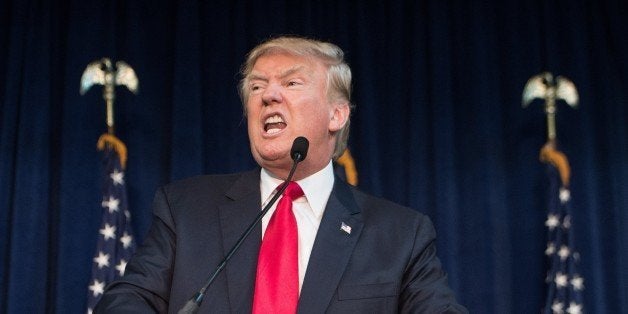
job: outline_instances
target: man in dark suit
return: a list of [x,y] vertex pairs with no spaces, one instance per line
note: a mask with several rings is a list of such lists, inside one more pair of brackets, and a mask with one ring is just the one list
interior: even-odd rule
[[[247,120],[252,154],[261,168],[248,172],[226,175],[202,176],[184,180],[165,186],[157,192],[153,206],[154,220],[145,241],[128,265],[124,277],[109,285],[95,312],[135,313],[154,312],[176,312],[200,288],[275,191],[276,187],[287,177],[292,165],[290,151],[294,138],[305,136],[311,144],[306,159],[300,163],[293,178],[303,192],[292,201],[290,214],[298,227],[298,244],[293,287],[297,299],[289,313],[467,313],[465,308],[457,304],[435,252],[435,232],[429,219],[416,211],[363,193],[334,177],[332,163],[346,148],[351,107],[350,99],[351,71],[343,59],[343,51],[333,44],[295,37],[279,37],[260,44],[250,52],[244,65],[240,91]],[[263,245],[274,219],[272,208],[209,288],[199,311],[210,313],[279,313],[274,310],[260,310],[258,303],[274,303],[259,294],[266,282],[257,279],[265,270],[257,264],[262,257]],[[291,297],[281,294],[279,303],[288,302]],[[271,283],[274,290],[286,283]]]

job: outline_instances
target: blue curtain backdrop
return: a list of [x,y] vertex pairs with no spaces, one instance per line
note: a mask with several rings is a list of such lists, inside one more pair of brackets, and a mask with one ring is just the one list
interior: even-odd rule
[[354,72],[354,111],[350,143],[362,189],[412,207],[431,216],[437,229],[439,253],[460,301],[474,313],[539,313],[545,298],[547,181],[538,153],[545,140],[545,119],[540,101],[522,110],[521,93],[528,78],[545,70],[571,78],[578,88],[582,102],[575,111],[561,102],[557,118],[559,145],[571,160],[573,221],[585,284],[585,305],[589,313],[628,313],[628,4],[624,1],[378,1],[210,1],[50,1],[1,1],[0,9],[0,313],[82,313],[99,226],[101,154],[95,149],[97,139],[105,130],[105,108],[99,87],[82,96],[78,95],[80,76],[88,63],[105,56],[132,64],[141,82],[137,97],[120,87],[117,91],[116,133],[130,148],[126,180],[134,228],[141,240],[150,223],[150,206],[155,188],[170,181],[197,174],[234,172],[254,167],[236,89],[239,67],[247,51],[260,41],[277,34],[297,34],[333,41],[344,49]]

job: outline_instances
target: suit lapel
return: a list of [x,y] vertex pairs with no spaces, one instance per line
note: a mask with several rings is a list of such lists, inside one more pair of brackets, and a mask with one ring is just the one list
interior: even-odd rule
[[[220,214],[224,254],[228,253],[248,226],[253,222],[260,209],[259,169],[245,174],[224,194],[232,201],[220,206]],[[261,240],[261,224],[258,224],[227,264],[225,269],[231,312],[236,313],[250,313],[252,304],[254,283],[256,271],[256,266]]]
[[[336,178],[334,188],[331,194],[320,225],[312,251],[301,292],[298,309],[298,313],[324,313],[330,302],[347,265],[362,230],[363,224],[359,209],[347,184]],[[345,227],[341,229],[343,223],[351,229]]]

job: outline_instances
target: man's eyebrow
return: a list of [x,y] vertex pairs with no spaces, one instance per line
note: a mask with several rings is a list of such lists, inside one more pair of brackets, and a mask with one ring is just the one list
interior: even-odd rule
[[265,76],[259,75],[252,73],[248,76],[247,80],[250,81],[255,80],[268,81],[268,80]]
[[[283,71],[278,75],[279,79],[283,79],[293,74],[301,71],[305,69],[307,67],[304,65],[296,65]],[[261,74],[251,73],[248,78],[248,81],[257,80],[264,81],[268,81],[268,80],[267,76]]]
[[283,79],[293,74],[301,71],[305,69],[306,67],[303,65],[296,65],[292,67],[291,67],[280,73],[279,78]]

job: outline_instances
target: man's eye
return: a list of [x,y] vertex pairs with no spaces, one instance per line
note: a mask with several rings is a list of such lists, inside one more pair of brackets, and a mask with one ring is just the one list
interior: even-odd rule
[[287,85],[290,86],[296,86],[301,84],[297,81],[289,81]]

